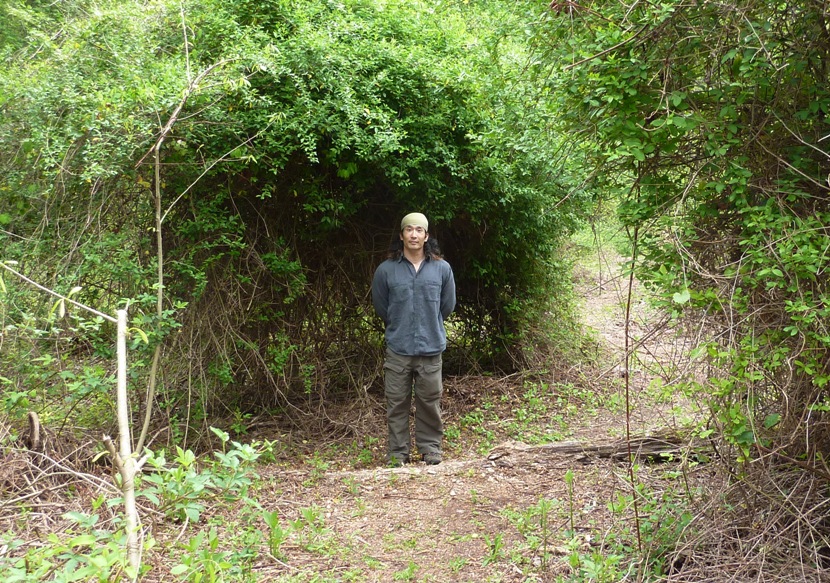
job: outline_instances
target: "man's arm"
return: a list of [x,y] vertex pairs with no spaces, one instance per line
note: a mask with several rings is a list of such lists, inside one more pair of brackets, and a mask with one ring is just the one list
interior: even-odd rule
[[441,302],[440,307],[443,318],[445,319],[452,313],[455,308],[456,302],[456,293],[454,277],[452,270],[448,263],[446,263],[446,269],[443,275],[441,294]]
[[382,319],[384,323],[387,323],[388,307],[388,284],[383,264],[376,269],[373,279],[372,286],[372,299],[375,310],[378,315]]

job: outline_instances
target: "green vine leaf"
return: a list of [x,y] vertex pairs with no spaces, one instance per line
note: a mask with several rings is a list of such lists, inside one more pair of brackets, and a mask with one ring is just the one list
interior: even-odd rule
[[147,335],[144,331],[139,328],[135,327],[130,327],[132,328],[128,328],[128,332],[135,332],[141,339],[145,344],[149,344],[149,339]]
[[674,303],[681,305],[689,302],[690,298],[690,293],[688,289],[685,289],[680,292],[673,293],[672,299]]

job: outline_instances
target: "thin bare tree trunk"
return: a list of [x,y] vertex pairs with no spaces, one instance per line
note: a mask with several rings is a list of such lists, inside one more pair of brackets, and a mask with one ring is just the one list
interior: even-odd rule
[[[125,513],[126,547],[129,566],[133,576],[137,577],[141,562],[141,547],[138,530],[139,524],[135,491],[135,477],[147,459],[136,460],[132,453],[129,411],[127,392],[127,350],[126,346],[127,326],[127,310],[117,310],[115,318],[58,293],[28,278],[0,260],[0,267],[40,290],[58,298],[62,303],[69,303],[116,324],[117,330],[116,349],[117,361],[117,418],[119,429],[119,452],[108,435],[103,435],[103,440],[122,479],[121,491],[123,496]],[[30,422],[35,426],[39,426],[38,416],[30,414]],[[34,430],[32,433],[36,444],[33,449],[40,447]]]
[[119,431],[119,448],[117,452],[110,437],[106,435],[102,438],[122,479],[121,488],[124,504],[126,544],[129,566],[134,574],[138,573],[141,561],[141,548],[138,531],[139,523],[136,503],[135,484],[135,477],[143,461],[138,462],[132,454],[127,391],[127,352],[126,345],[127,323],[127,310],[117,310],[117,416]]

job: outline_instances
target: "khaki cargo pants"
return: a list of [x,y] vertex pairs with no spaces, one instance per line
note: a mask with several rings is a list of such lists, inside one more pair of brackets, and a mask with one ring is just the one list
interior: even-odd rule
[[408,356],[398,355],[387,348],[384,366],[385,393],[387,404],[388,436],[388,450],[390,458],[394,457],[401,461],[409,460],[411,440],[409,416],[414,386],[415,406],[415,440],[418,453],[441,453],[443,433],[440,403],[442,394],[442,355],[428,356]]

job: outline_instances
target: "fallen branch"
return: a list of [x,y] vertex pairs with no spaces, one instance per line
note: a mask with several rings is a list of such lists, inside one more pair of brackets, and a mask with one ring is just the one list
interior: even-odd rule
[[498,445],[488,454],[487,459],[501,466],[513,466],[513,461],[528,456],[538,457],[550,455],[576,455],[578,461],[587,462],[594,458],[609,459],[616,461],[628,461],[630,452],[631,458],[652,460],[659,459],[664,460],[673,456],[679,456],[697,447],[674,436],[659,435],[635,437],[630,440],[621,440],[605,443],[561,442],[538,445],[528,445],[518,442],[508,442]]

